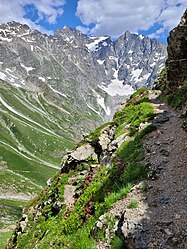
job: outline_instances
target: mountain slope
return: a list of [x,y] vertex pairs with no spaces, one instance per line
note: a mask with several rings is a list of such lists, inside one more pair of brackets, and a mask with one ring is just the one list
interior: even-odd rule
[[[1,220],[0,227],[6,227],[15,223],[21,213],[21,208],[15,212],[9,211],[17,208],[19,202],[22,207],[22,201],[27,201],[40,192],[45,185],[48,178],[55,174],[59,167],[62,157],[66,151],[73,148],[75,144],[75,139],[79,138],[81,133],[85,132],[84,125],[93,127],[92,122],[97,123],[99,118],[94,112],[84,113],[77,110],[71,113],[71,109],[68,105],[64,106],[62,99],[58,97],[59,94],[52,91],[49,87],[40,92],[35,92],[20,88],[16,88],[4,81],[0,81],[0,149],[1,153],[0,158],[0,172],[1,176],[0,185],[0,198]],[[92,121],[87,120],[92,117]],[[82,129],[80,124],[82,121]],[[55,100],[53,103],[51,99]]]
[[[147,89],[140,89],[126,102],[126,106],[116,112],[112,122],[103,125],[84,137],[84,140],[77,145],[76,149],[64,156],[61,171],[48,181],[48,187],[41,192],[25,209],[24,213],[11,239],[8,244],[7,248],[95,248],[153,248],[165,248],[170,249],[179,248],[186,249],[186,214],[185,209],[186,187],[185,183],[186,175],[186,119],[186,103],[187,99],[186,82],[186,73],[176,90],[172,81],[162,80],[165,70],[159,78],[161,84],[159,88],[164,89],[163,98],[182,111],[183,119],[170,107],[160,102],[160,92]],[[186,12],[181,23],[186,32]],[[178,37],[176,28],[174,41],[177,46],[177,39],[181,40],[181,33]],[[165,69],[168,76],[170,73],[170,65]],[[186,67],[186,60],[184,60],[184,67]],[[168,62],[171,57],[169,52]],[[180,72],[176,78],[180,78]],[[176,58],[176,65],[179,58]]]
[[132,93],[134,88],[151,86],[163,66],[166,59],[166,47],[165,45],[147,37],[140,36],[127,32],[123,35],[113,42],[110,37],[90,37],[83,34],[80,31],[66,27],[60,30],[56,30],[55,34],[51,36],[44,35],[37,31],[29,29],[28,25],[22,25],[15,22],[0,25],[0,47],[1,55],[0,75],[1,79],[5,80],[16,86],[24,87],[31,90],[37,90],[41,84],[50,86],[55,90],[71,98],[73,107],[89,111],[91,109],[102,114],[106,119],[111,117],[115,110],[117,104]]
[[84,133],[90,131],[105,120],[110,120],[118,104],[126,99],[138,87],[152,85],[154,79],[160,70],[166,58],[166,46],[153,40],[127,32],[113,42],[110,37],[89,37],[76,30],[65,27],[61,30],[57,30],[53,36],[48,36],[19,23],[12,22],[7,24],[0,24],[0,117],[0,170],[2,177],[0,181],[0,190],[1,228],[11,225],[19,216],[22,208],[26,201],[38,193],[46,184],[47,179],[58,170],[62,156],[70,149],[74,148],[75,142],[79,140]]
[[[155,127],[145,122],[153,118],[153,109],[147,98],[157,93],[146,90],[142,90],[131,98],[127,107],[116,113],[112,123],[107,123],[85,137],[83,141],[79,143],[76,149],[72,152],[66,155],[63,159],[61,172],[48,182],[49,186],[34,200],[30,204],[26,209],[22,219],[18,226],[13,238],[8,247],[9,248],[23,248],[27,245],[27,248],[35,247],[47,248],[51,247],[58,248],[83,248],[85,245],[88,248],[93,248],[99,238],[99,231],[93,229],[98,218],[103,214],[120,198],[128,193],[131,189],[133,183],[140,179],[145,177],[150,173],[148,168],[144,167],[139,161],[145,153],[141,139],[145,134],[155,128]],[[111,216],[111,227],[115,224],[116,218]],[[146,127],[143,131],[143,126]],[[115,181],[118,177],[118,182]]]

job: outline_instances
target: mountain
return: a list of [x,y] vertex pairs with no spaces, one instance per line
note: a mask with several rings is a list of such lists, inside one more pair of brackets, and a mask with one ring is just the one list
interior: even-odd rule
[[[48,180],[48,186],[26,206],[23,214],[6,248],[81,248],[116,248],[141,249],[145,248],[186,249],[186,239],[187,221],[185,205],[186,191],[186,165],[187,159],[186,152],[187,130],[185,125],[186,121],[186,115],[183,111],[187,104],[187,74],[181,69],[186,68],[186,61],[184,45],[186,30],[186,11],[180,25],[170,33],[168,49],[168,59],[165,68],[159,76],[157,86],[162,90],[138,89],[114,115],[112,122],[106,123],[84,136],[83,140],[79,142],[74,150],[67,153],[63,158],[60,171],[53,177]],[[178,71],[178,63],[183,65]],[[170,77],[175,71],[175,79]],[[175,60],[171,59],[175,53]],[[168,104],[173,105],[174,109]],[[180,79],[179,83],[176,79]]]
[[0,118],[0,172],[2,176],[0,182],[0,193],[1,227],[5,227],[14,224],[18,218],[25,203],[39,192],[46,184],[47,179],[56,173],[60,166],[61,159],[67,151],[73,149],[77,141],[86,133],[105,121],[111,120],[112,116],[120,102],[126,100],[136,88],[151,86],[163,66],[166,59],[166,45],[146,37],[127,32],[114,41],[109,36],[97,37],[90,37],[83,34],[79,31],[68,27],[56,31],[53,35],[49,36],[41,33],[36,30],[31,30],[28,26],[13,22],[0,25]]
[[[0,42],[1,60],[0,77],[15,86],[19,86],[31,90],[36,90],[45,85],[50,86],[52,91],[57,91],[71,98],[71,103],[76,107],[89,111],[94,109],[96,113],[101,112],[103,116],[107,116],[112,117],[117,104],[134,91],[132,88],[147,87],[152,85],[157,75],[161,70],[164,65],[166,58],[166,46],[163,44],[144,36],[133,34],[127,32],[116,40],[112,41],[110,37],[90,37],[83,34],[80,31],[66,27],[60,30],[56,30],[53,36],[49,36],[42,34],[36,30],[31,30],[27,25],[23,25],[15,22],[0,25]],[[80,100],[75,102],[73,99]]]

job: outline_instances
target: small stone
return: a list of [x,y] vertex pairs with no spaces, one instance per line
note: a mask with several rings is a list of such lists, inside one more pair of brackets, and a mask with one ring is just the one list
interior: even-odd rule
[[96,223],[96,226],[100,229],[104,228],[103,227],[103,223],[99,221]]
[[173,223],[173,220],[158,220],[157,223],[157,225],[169,225]]
[[168,111],[162,111],[164,112],[158,115],[154,118],[154,123],[163,123],[169,121],[169,115]]
[[168,229],[163,229],[163,230],[168,236],[173,237],[175,235]]
[[158,146],[162,143],[159,141],[155,141],[155,145],[159,145]]
[[136,248],[139,248],[144,249],[145,248],[146,249],[147,247],[147,243],[142,237],[138,236],[135,238],[135,242]]
[[172,240],[173,244],[177,244],[178,243],[178,239],[175,237],[173,237]]
[[47,181],[47,186],[51,186],[54,180],[53,178],[49,178]]
[[175,215],[175,219],[180,219],[181,217],[181,215],[177,214]]
[[161,197],[160,199],[160,203],[163,204],[169,204],[169,202],[170,198],[168,197]]

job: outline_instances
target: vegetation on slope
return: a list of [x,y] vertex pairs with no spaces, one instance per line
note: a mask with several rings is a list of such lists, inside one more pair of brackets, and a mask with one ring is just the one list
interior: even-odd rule
[[[124,141],[110,157],[110,168],[102,163],[102,158],[104,155],[104,151],[100,152],[99,163],[91,158],[83,161],[76,161],[76,167],[73,169],[69,168],[66,173],[59,173],[53,178],[51,186],[48,187],[27,206],[25,210],[26,218],[22,218],[22,220],[18,226],[9,244],[8,248],[26,248],[75,248],[79,249],[88,248],[95,248],[98,241],[106,239],[105,229],[96,229],[96,225],[100,217],[104,214],[106,217],[108,227],[114,228],[116,220],[116,218],[106,213],[114,203],[128,194],[134,184],[140,180],[150,175],[149,169],[140,163],[145,151],[142,141],[144,135],[153,130],[155,126],[149,125],[144,129],[139,129],[140,123],[145,123],[153,117],[153,109],[147,98],[144,94],[148,95],[147,90],[143,90],[142,99],[136,100],[120,111],[115,114],[113,122],[106,125],[111,128],[115,128],[114,138],[118,137],[119,133],[127,137],[127,134],[132,136],[126,141]],[[105,126],[101,126],[85,138],[85,143],[89,143],[96,147]],[[75,186],[74,198],[73,202],[68,203],[64,194],[67,186]],[[124,248],[123,242],[112,232],[110,243],[112,248]],[[23,222],[26,222],[26,228],[21,228]],[[127,124],[131,125],[127,129]],[[84,142],[80,144],[84,147]]]
[[[2,196],[8,200],[15,200],[21,204],[23,200],[28,200],[40,192],[42,188],[46,186],[46,181],[58,171],[61,159],[67,150],[74,148],[76,140],[80,135],[83,124],[79,126],[79,132],[77,132],[78,123],[85,122],[88,120],[94,120],[96,123],[99,119],[95,112],[81,112],[76,109],[72,111],[71,106],[71,100],[63,101],[63,98],[51,90],[49,87],[39,91],[33,91],[27,90],[13,86],[4,81],[0,80],[0,170],[0,197]],[[0,198],[0,207],[7,209],[6,215],[7,219],[0,218],[2,225],[0,232],[5,228],[11,227],[11,224],[15,224],[16,218],[20,217],[21,213],[21,209],[17,210],[18,215],[16,217],[12,215],[8,206],[3,204]],[[16,202],[13,202],[11,207],[16,209]]]
[[[162,94],[162,97],[163,101],[169,104],[176,109],[185,109],[186,111],[187,105],[187,81],[179,82],[178,81],[178,85],[174,86],[174,88],[170,89],[171,86],[169,87],[169,83],[167,80],[167,73],[166,68],[165,66],[159,75],[157,81],[155,85],[155,88],[161,90]],[[171,83],[170,84],[171,85],[172,85]]]

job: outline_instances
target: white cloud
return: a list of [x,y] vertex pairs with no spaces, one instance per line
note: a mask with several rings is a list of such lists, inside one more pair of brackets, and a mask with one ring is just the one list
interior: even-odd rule
[[80,26],[78,26],[75,28],[85,34],[89,34],[90,30],[88,27],[84,27],[79,25]]
[[[90,33],[94,35],[110,35],[114,37],[118,36],[128,30],[132,32],[138,32],[138,30],[147,30],[151,28],[154,24],[158,24],[161,26],[157,33],[152,34],[152,36],[161,36],[163,32],[167,31],[171,29],[178,24],[182,14],[187,6],[186,0],[129,0],[88,0],[79,0],[78,2],[76,14],[81,20],[84,25],[88,28],[89,24],[93,26],[90,29]],[[86,30],[88,34],[88,30],[86,29]]]
[[[45,28],[40,25],[39,26],[39,22],[45,20],[47,23],[52,24],[56,23],[56,18],[63,14],[63,8],[66,2],[66,0],[13,0],[15,1],[0,0],[0,23],[5,23],[11,21],[15,21],[28,24],[31,28],[39,29],[42,32],[48,32]],[[37,12],[38,18],[36,21],[32,21],[26,17],[27,12],[26,11],[25,7],[29,5],[33,6]]]

